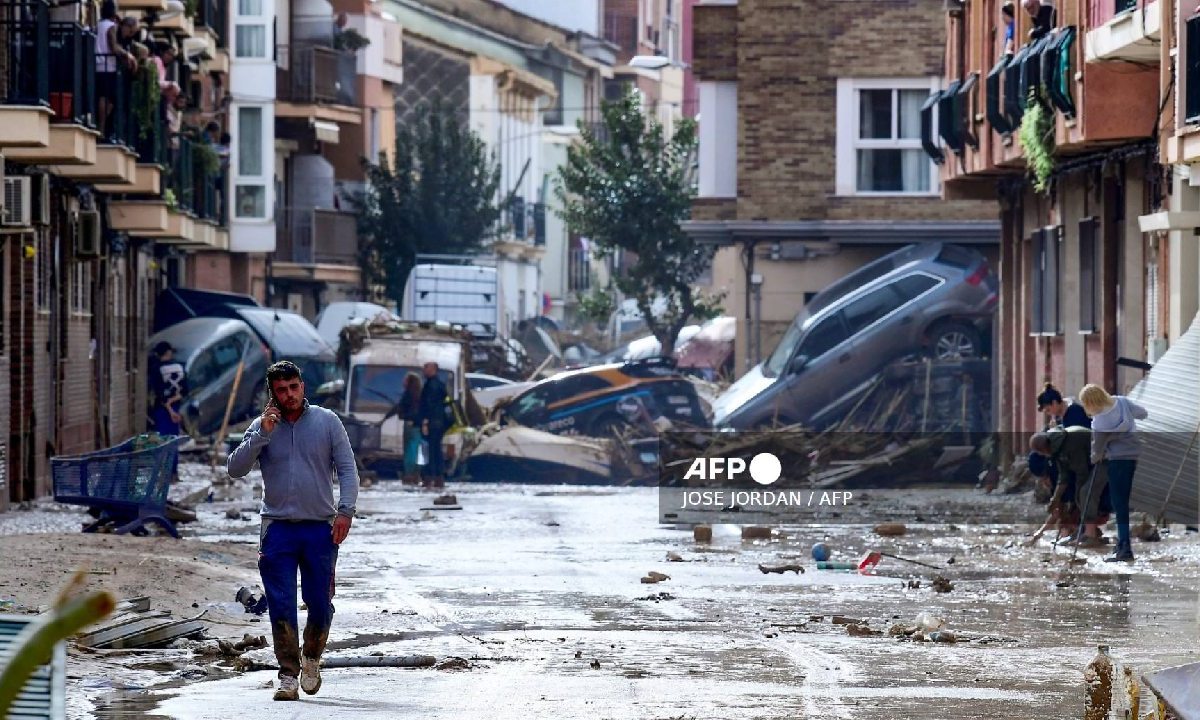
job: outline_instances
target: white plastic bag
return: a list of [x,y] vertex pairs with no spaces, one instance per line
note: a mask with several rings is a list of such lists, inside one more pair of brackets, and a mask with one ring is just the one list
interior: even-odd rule
[[416,462],[418,466],[424,466],[428,464],[429,448],[428,441],[423,439],[422,439],[418,447],[417,458]]

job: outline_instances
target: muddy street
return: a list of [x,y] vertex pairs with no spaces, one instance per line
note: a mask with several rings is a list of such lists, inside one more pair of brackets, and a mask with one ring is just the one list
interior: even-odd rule
[[[90,702],[73,701],[74,717],[179,719],[376,717],[649,718],[969,718],[1078,716],[1083,704],[1082,672],[1101,642],[1139,672],[1195,659],[1198,538],[1179,529],[1159,544],[1140,544],[1137,563],[1115,567],[1102,563],[1100,551],[1079,551],[1086,560],[1070,587],[1055,587],[1070,551],[1018,547],[1031,528],[955,526],[947,522],[911,526],[904,537],[880,538],[862,524],[779,529],[772,540],[743,541],[738,526],[716,526],[712,543],[695,543],[690,529],[659,526],[656,489],[453,486],[463,510],[429,511],[430,494],[389,487],[364,491],[354,530],[339,559],[335,622],[327,657],[422,654],[436,656],[439,668],[327,669],[321,694],[293,703],[271,702],[272,671],[211,671],[203,682],[144,672],[120,688],[77,676]],[[941,572],[884,558],[876,576],[815,568],[809,548],[823,539],[839,560],[853,561],[871,548],[947,567]],[[921,612],[944,620],[958,643],[916,642],[886,634],[891,625],[911,625]],[[230,524],[182,542],[252,543],[255,523]],[[1025,498],[990,498],[965,490],[936,492],[939,503],[1026,503]],[[803,564],[806,573],[764,574],[757,565]],[[953,591],[939,594],[929,585],[938,573],[952,581]],[[655,585],[639,581],[651,570],[670,576]],[[866,630],[853,636],[844,624],[853,620]]]

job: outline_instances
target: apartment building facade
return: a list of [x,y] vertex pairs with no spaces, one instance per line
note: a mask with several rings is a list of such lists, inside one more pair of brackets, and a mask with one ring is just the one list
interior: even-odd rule
[[921,106],[943,83],[944,10],[942,0],[908,0],[871,4],[810,0],[768,3],[755,0],[701,2],[692,7],[692,69],[697,82],[699,121],[698,196],[686,229],[695,239],[717,246],[708,290],[724,293],[724,312],[738,318],[735,371],[739,376],[769,354],[786,327],[812,296],[841,276],[907,243],[938,240],[974,246],[994,258],[1000,229],[994,204],[974,199],[942,200],[937,165],[920,149]]
[[[151,85],[159,80],[153,66],[139,65],[140,75],[119,70],[98,86],[95,73],[117,68],[121,58],[98,51],[96,8],[78,4],[52,6],[39,0],[0,3],[0,116],[4,179],[3,211],[0,226],[0,490],[0,507],[50,493],[49,458],[88,451],[125,438],[144,429],[147,385],[145,347],[156,291],[165,284],[181,282],[185,256],[228,249],[229,233],[222,216],[218,150],[192,135],[170,136]],[[185,98],[186,114],[198,118],[213,109],[201,89],[206,81],[221,85],[228,70],[222,1],[215,0],[190,7],[158,0],[132,0],[121,11],[142,21],[138,38],[143,46],[166,42],[177,50],[174,62],[164,63],[165,74]]]
[[[1195,254],[1177,232],[1172,239],[1167,216],[1157,216],[1172,193],[1157,142],[1165,109],[1159,51],[1164,4],[1107,0],[1069,0],[1039,8],[1036,16],[1016,7],[1012,45],[1005,47],[1005,16],[1000,1],[951,4],[947,19],[946,90],[931,100],[927,115],[936,117],[936,137],[927,121],[924,141],[933,157],[941,156],[940,170],[947,197],[997,197],[1002,225],[1000,334],[996,356],[1000,365],[1000,430],[1020,434],[1042,426],[1035,399],[1044,382],[1052,382],[1072,394],[1089,381],[1115,392],[1128,392],[1195,316],[1195,301],[1179,294],[1182,285],[1196,286]],[[1142,232],[1156,221],[1164,222],[1163,232]]]

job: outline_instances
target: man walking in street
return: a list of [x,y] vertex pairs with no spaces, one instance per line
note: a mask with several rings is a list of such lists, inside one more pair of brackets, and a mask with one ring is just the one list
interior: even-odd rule
[[159,435],[172,436],[181,434],[181,417],[177,408],[187,393],[186,371],[183,364],[174,359],[174,348],[167,341],[161,341],[153,349],[155,358],[150,367],[149,374],[154,401],[153,420],[155,430]]
[[436,362],[426,362],[423,367],[425,382],[421,391],[418,418],[429,447],[427,462],[428,475],[425,479],[425,486],[440,487],[444,485],[444,464],[442,442],[447,426],[447,409],[450,402],[445,384],[438,375],[439,367]]
[[[337,548],[348,535],[355,512],[359,481],[355,461],[343,424],[332,411],[307,403],[301,370],[289,360],[272,364],[267,371],[269,401],[261,416],[251,423],[240,446],[229,456],[228,475],[238,479],[248,474],[257,460],[262,471],[264,491],[259,565],[271,620],[274,650],[279,663],[279,685],[274,700],[298,700],[298,685],[308,694],[316,694],[321,686],[320,659],[328,638],[334,610],[332,603]],[[299,569],[302,597],[309,610],[301,648],[297,631],[296,580]],[[340,496],[335,505],[333,491],[335,472]]]

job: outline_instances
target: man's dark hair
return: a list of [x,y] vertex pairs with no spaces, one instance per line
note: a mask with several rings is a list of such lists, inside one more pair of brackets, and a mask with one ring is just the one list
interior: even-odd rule
[[267,380],[269,385],[273,385],[276,380],[289,380],[295,378],[302,378],[301,369],[294,363],[288,360],[284,360],[275,363],[268,367],[267,372]]
[[161,341],[156,344],[153,350],[154,354],[160,358],[168,352],[172,352],[174,349],[168,341]]

